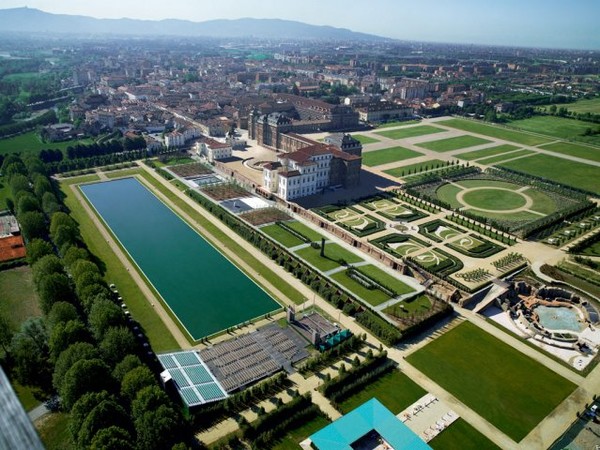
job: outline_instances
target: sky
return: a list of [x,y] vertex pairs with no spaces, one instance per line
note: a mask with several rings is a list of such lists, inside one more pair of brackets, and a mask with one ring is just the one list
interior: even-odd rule
[[228,18],[233,19],[246,17],[290,19],[317,25],[329,25],[403,40],[506,45],[511,46],[600,49],[600,0],[380,0],[167,0],[0,0],[0,9],[26,6],[53,13],[84,15],[99,18],[132,18],[157,20],[171,18],[199,21]]

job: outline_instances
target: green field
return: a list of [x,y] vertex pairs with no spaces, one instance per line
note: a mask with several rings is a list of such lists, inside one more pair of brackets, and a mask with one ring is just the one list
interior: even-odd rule
[[592,143],[600,143],[600,137],[596,136],[582,137],[583,133],[589,128],[593,128],[594,124],[574,119],[552,116],[536,116],[529,118],[510,122],[510,126],[526,131],[533,132],[564,139],[580,139]]
[[369,136],[358,134],[353,134],[352,137],[357,140],[363,145],[364,145],[381,142],[379,140]]
[[35,130],[29,132],[5,139],[0,139],[0,154],[20,153],[29,152],[33,152],[37,153],[43,149],[58,149],[64,152],[67,147],[76,145],[77,144],[89,144],[93,143],[93,139],[86,139],[74,141],[43,143]]
[[559,143],[548,144],[540,146],[540,148],[554,152],[573,156],[586,159],[593,161],[600,162],[600,148],[596,148],[582,145],[564,142],[557,142]]
[[311,420],[296,428],[289,430],[283,439],[278,440],[276,444],[270,447],[270,450],[298,450],[300,447],[299,443],[326,426],[331,422],[321,414]]
[[463,419],[459,418],[441,433],[428,443],[435,450],[495,450],[500,448],[482,434],[476,429]]
[[575,385],[539,363],[527,357],[509,345],[488,334],[469,322],[464,322],[406,358],[409,362],[484,418],[489,421],[517,442],[522,439],[561,402],[575,389]]
[[444,152],[476,146],[492,142],[478,137],[467,135],[463,136],[460,136],[417,144],[419,146],[437,152]]
[[420,123],[420,120],[409,120],[405,121],[394,121],[381,124],[380,124],[376,127],[380,129],[384,128],[387,128],[403,126],[416,124]]
[[320,256],[321,249],[317,249],[310,247],[304,248],[297,251],[295,253],[309,263],[318,269],[325,272],[331,270],[340,266],[340,260],[343,260],[347,263],[351,264],[360,262],[363,260],[355,254],[334,243],[327,243],[325,246],[324,258]]
[[414,314],[420,314],[425,313],[431,309],[432,305],[432,300],[426,295],[419,295],[419,296],[408,299],[395,304],[384,309],[383,312],[396,317],[407,317]]
[[479,134],[525,145],[531,145],[533,146],[551,142],[552,139],[525,133],[495,126],[484,124],[480,122],[461,119],[450,119],[448,120],[440,121],[438,124],[465,131]]
[[346,270],[330,275],[330,278],[337,282],[349,291],[373,306],[377,306],[391,299],[391,297],[378,289],[368,289],[354,279],[347,275]]
[[517,150],[520,147],[507,144],[497,146],[474,151],[462,153],[455,155],[461,159],[470,161],[475,160],[482,158],[494,156]]
[[436,166],[440,168],[447,167],[446,162],[438,159],[434,159],[423,162],[407,165],[391,169],[385,170],[384,172],[395,177],[401,177],[409,175],[409,171],[413,173],[410,175],[415,174],[420,172],[431,171],[436,168]]
[[309,239],[313,242],[318,241],[320,242],[323,236],[311,228],[300,222],[296,221],[292,221],[290,222],[286,222],[286,225],[291,228],[300,233],[305,237]]
[[282,227],[276,224],[272,224],[260,228],[260,230],[277,241],[285,247],[289,248],[305,243],[303,241]]
[[41,311],[39,305],[39,299],[34,286],[32,276],[32,272],[29,266],[23,266],[12,269],[0,271],[0,312],[9,319],[14,330],[18,330],[21,324],[28,318],[41,316]]
[[376,398],[387,408],[394,414],[398,414],[412,404],[428,393],[399,370],[393,370],[368,385],[360,391],[339,404],[344,415],[374,397]]
[[580,100],[574,103],[566,104],[558,104],[556,108],[565,107],[568,111],[573,111],[579,113],[584,113],[589,112],[595,114],[600,114],[600,97],[592,99],[586,99]]
[[76,448],[71,441],[71,434],[68,427],[69,423],[69,414],[62,412],[49,414],[36,422],[36,428],[44,445],[47,450],[71,450]]
[[425,135],[436,133],[444,132],[445,130],[429,125],[422,125],[413,127],[390,130],[382,131],[374,133],[395,140],[399,139],[410,138]]
[[398,146],[394,147],[362,153],[362,159],[364,164],[370,167],[404,160],[420,156],[422,156],[422,153]]
[[495,164],[499,162],[510,160],[514,158],[518,158],[531,155],[537,152],[530,150],[520,150],[517,151],[492,157],[488,158],[481,159],[476,162],[486,165],[490,165]]
[[585,164],[556,157],[546,155],[538,154],[526,158],[526,164],[521,160],[509,161],[498,165],[521,172],[545,178],[566,185],[586,190],[600,195],[600,183],[597,182],[600,177],[600,167]]
[[393,276],[375,266],[371,265],[360,266],[360,271],[366,274],[383,285],[395,291],[399,295],[407,294],[408,293],[413,292],[413,289]]

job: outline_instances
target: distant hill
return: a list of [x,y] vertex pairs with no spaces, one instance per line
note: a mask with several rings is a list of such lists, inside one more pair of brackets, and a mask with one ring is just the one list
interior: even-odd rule
[[356,32],[346,29],[327,26],[316,26],[294,21],[275,19],[256,19],[248,18],[232,20],[213,20],[201,22],[173,19],[160,20],[114,19],[97,19],[91,17],[49,13],[37,9],[25,8],[0,9],[1,31],[36,33],[53,33],[133,35],[191,36],[225,38],[256,37],[290,39],[321,39],[345,41],[350,40],[388,40],[387,38]]

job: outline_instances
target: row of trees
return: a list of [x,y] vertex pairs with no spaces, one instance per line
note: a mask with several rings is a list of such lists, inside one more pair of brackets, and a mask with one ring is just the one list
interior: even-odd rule
[[35,129],[38,125],[45,125],[57,122],[57,118],[54,110],[49,110],[34,119],[12,123],[0,126],[0,138],[10,136],[17,134],[23,133],[27,131]]
[[[26,321],[7,346],[11,371],[20,383],[37,387],[50,394],[56,393],[60,396],[62,408],[71,415],[69,427],[73,443],[79,448],[163,449],[172,447],[186,435],[184,422],[178,410],[158,385],[155,375],[139,357],[141,347],[131,331],[123,311],[114,301],[113,294],[104,281],[101,271],[85,247],[76,222],[65,212],[53,192],[54,188],[46,175],[44,166],[38,158],[30,157],[25,162],[12,154],[4,160],[2,169],[9,179],[15,214],[22,225],[35,286],[40,298],[42,317]],[[24,226],[33,213],[40,219],[36,226]],[[44,196],[47,202],[52,208],[44,208]]]

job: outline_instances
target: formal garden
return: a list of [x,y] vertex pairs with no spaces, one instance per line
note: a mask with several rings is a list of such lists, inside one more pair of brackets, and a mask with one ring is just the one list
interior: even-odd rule
[[410,235],[395,233],[391,233],[371,241],[371,243],[397,257],[402,257],[409,256],[412,254],[430,246],[424,241]]

